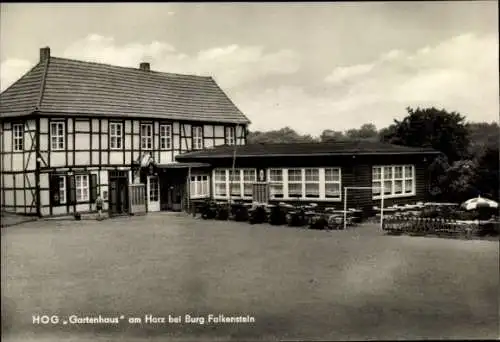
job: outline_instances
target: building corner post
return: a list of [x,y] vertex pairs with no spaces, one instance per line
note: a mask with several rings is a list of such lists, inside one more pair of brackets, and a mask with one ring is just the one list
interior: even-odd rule
[[36,128],[35,133],[36,145],[35,149],[36,165],[35,175],[36,193],[36,203],[37,207],[36,208],[38,218],[42,217],[41,210],[41,196],[40,191],[41,193],[40,178],[41,161],[40,150],[40,119],[38,116],[35,121]]

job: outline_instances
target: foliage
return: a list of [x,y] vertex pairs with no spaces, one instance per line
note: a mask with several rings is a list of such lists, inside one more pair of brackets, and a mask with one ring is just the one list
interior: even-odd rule
[[253,132],[249,132],[249,134],[247,137],[247,143],[262,143],[266,144],[273,143],[289,143],[314,142],[318,141],[310,135],[302,135],[298,133],[294,130],[289,127],[285,127],[281,129],[264,132],[257,131]]
[[465,117],[455,112],[448,112],[443,109],[437,109],[435,107],[422,109],[418,108],[415,110],[411,108],[407,108],[408,115],[401,121],[396,120],[385,133],[381,140],[394,144],[417,147],[430,147],[440,151],[447,157],[450,163],[457,161],[466,156],[469,144],[468,133],[465,121]]

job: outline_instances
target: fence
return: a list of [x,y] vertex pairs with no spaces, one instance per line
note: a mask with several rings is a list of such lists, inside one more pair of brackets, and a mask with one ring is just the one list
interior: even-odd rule
[[130,214],[146,214],[146,193],[145,184],[130,184],[129,186]]
[[406,217],[386,217],[383,222],[383,230],[391,234],[431,235],[463,236],[465,237],[490,235],[494,235],[498,234],[499,228],[499,222],[487,221],[465,221],[452,219],[434,218]]

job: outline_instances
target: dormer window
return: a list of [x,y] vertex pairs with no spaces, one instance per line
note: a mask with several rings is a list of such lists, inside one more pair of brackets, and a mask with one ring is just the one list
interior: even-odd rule
[[225,127],[225,144],[230,145],[234,145],[235,143],[235,128],[233,127]]
[[194,126],[192,129],[192,149],[194,150],[203,149],[203,128],[200,126]]

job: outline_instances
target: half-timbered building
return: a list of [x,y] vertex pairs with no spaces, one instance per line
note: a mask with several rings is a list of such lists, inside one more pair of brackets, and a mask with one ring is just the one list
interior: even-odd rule
[[[209,175],[204,171],[208,165],[201,163],[179,163],[174,159],[181,153],[224,145],[245,144],[248,120],[211,77],[154,72],[148,63],[141,63],[137,69],[52,57],[48,47],[40,49],[40,61],[23,76],[0,95],[1,173],[1,210],[25,214],[35,214],[41,216],[62,215],[93,210],[96,198],[100,195],[104,201],[104,208],[112,214],[129,213],[144,197],[146,211],[180,210],[186,197],[186,177],[192,178],[195,189],[194,197],[208,193]],[[143,193],[131,191],[133,185],[144,184]]]

